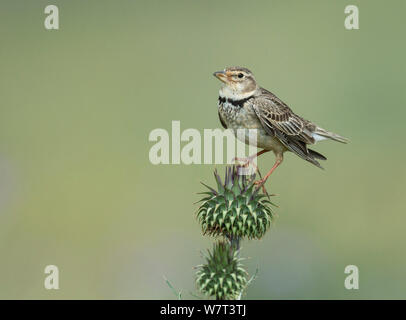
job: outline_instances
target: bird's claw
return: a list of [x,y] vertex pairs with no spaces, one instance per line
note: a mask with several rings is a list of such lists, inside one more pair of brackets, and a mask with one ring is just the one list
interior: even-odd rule
[[254,158],[247,157],[249,158],[240,158],[236,157],[232,159],[232,162],[236,163],[237,167],[242,167],[248,169],[251,164],[254,169],[255,174],[256,172],[260,173],[259,172],[258,166],[255,164],[254,159]]
[[265,179],[259,179],[261,180],[254,181],[254,183],[257,187],[257,189],[262,188],[263,193],[268,197],[269,200],[270,198],[270,196],[267,191],[265,187],[265,182],[268,180],[264,178]]

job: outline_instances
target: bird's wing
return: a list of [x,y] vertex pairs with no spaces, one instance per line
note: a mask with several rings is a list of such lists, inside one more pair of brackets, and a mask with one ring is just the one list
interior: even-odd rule
[[307,148],[307,144],[314,144],[315,140],[312,134],[316,126],[310,122],[294,114],[290,108],[277,97],[273,94],[265,89],[261,89],[261,94],[255,97],[252,101],[252,106],[262,125],[267,132],[277,137],[281,143],[285,145],[288,149],[304,159],[319,167],[321,167],[317,160],[314,158],[323,159],[320,157],[316,157],[313,151]]
[[261,94],[255,97],[252,103],[255,111],[265,129],[277,130],[288,136],[294,138],[307,144],[311,144],[315,143],[315,139],[313,138],[312,131],[313,124],[297,115],[293,113],[291,109],[275,95],[265,89],[261,89]]

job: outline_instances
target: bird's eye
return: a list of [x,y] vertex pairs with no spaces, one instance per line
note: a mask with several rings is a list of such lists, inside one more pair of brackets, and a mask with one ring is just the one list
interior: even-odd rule
[[238,78],[243,78],[245,76],[241,73],[239,73],[238,76]]

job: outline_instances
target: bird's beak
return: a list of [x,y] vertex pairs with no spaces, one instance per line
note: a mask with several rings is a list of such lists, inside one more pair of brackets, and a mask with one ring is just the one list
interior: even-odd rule
[[227,78],[226,73],[223,71],[216,71],[218,72],[214,72],[213,75],[221,81],[225,83]]

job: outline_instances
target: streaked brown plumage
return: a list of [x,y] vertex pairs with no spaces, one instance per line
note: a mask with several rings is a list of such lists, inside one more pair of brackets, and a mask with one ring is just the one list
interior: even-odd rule
[[236,133],[237,129],[258,129],[257,146],[264,149],[259,153],[248,158],[249,162],[259,155],[272,150],[276,157],[275,164],[265,177],[259,181],[262,185],[282,161],[284,152],[291,151],[303,159],[321,168],[321,166],[317,160],[327,160],[324,156],[313,150],[306,148],[320,140],[329,139],[344,143],[349,141],[345,138],[325,130],[313,123],[295,114],[285,103],[272,93],[258,85],[251,71],[246,68],[236,67],[230,67],[213,74],[224,83],[219,92],[219,117],[223,127],[233,129]]

